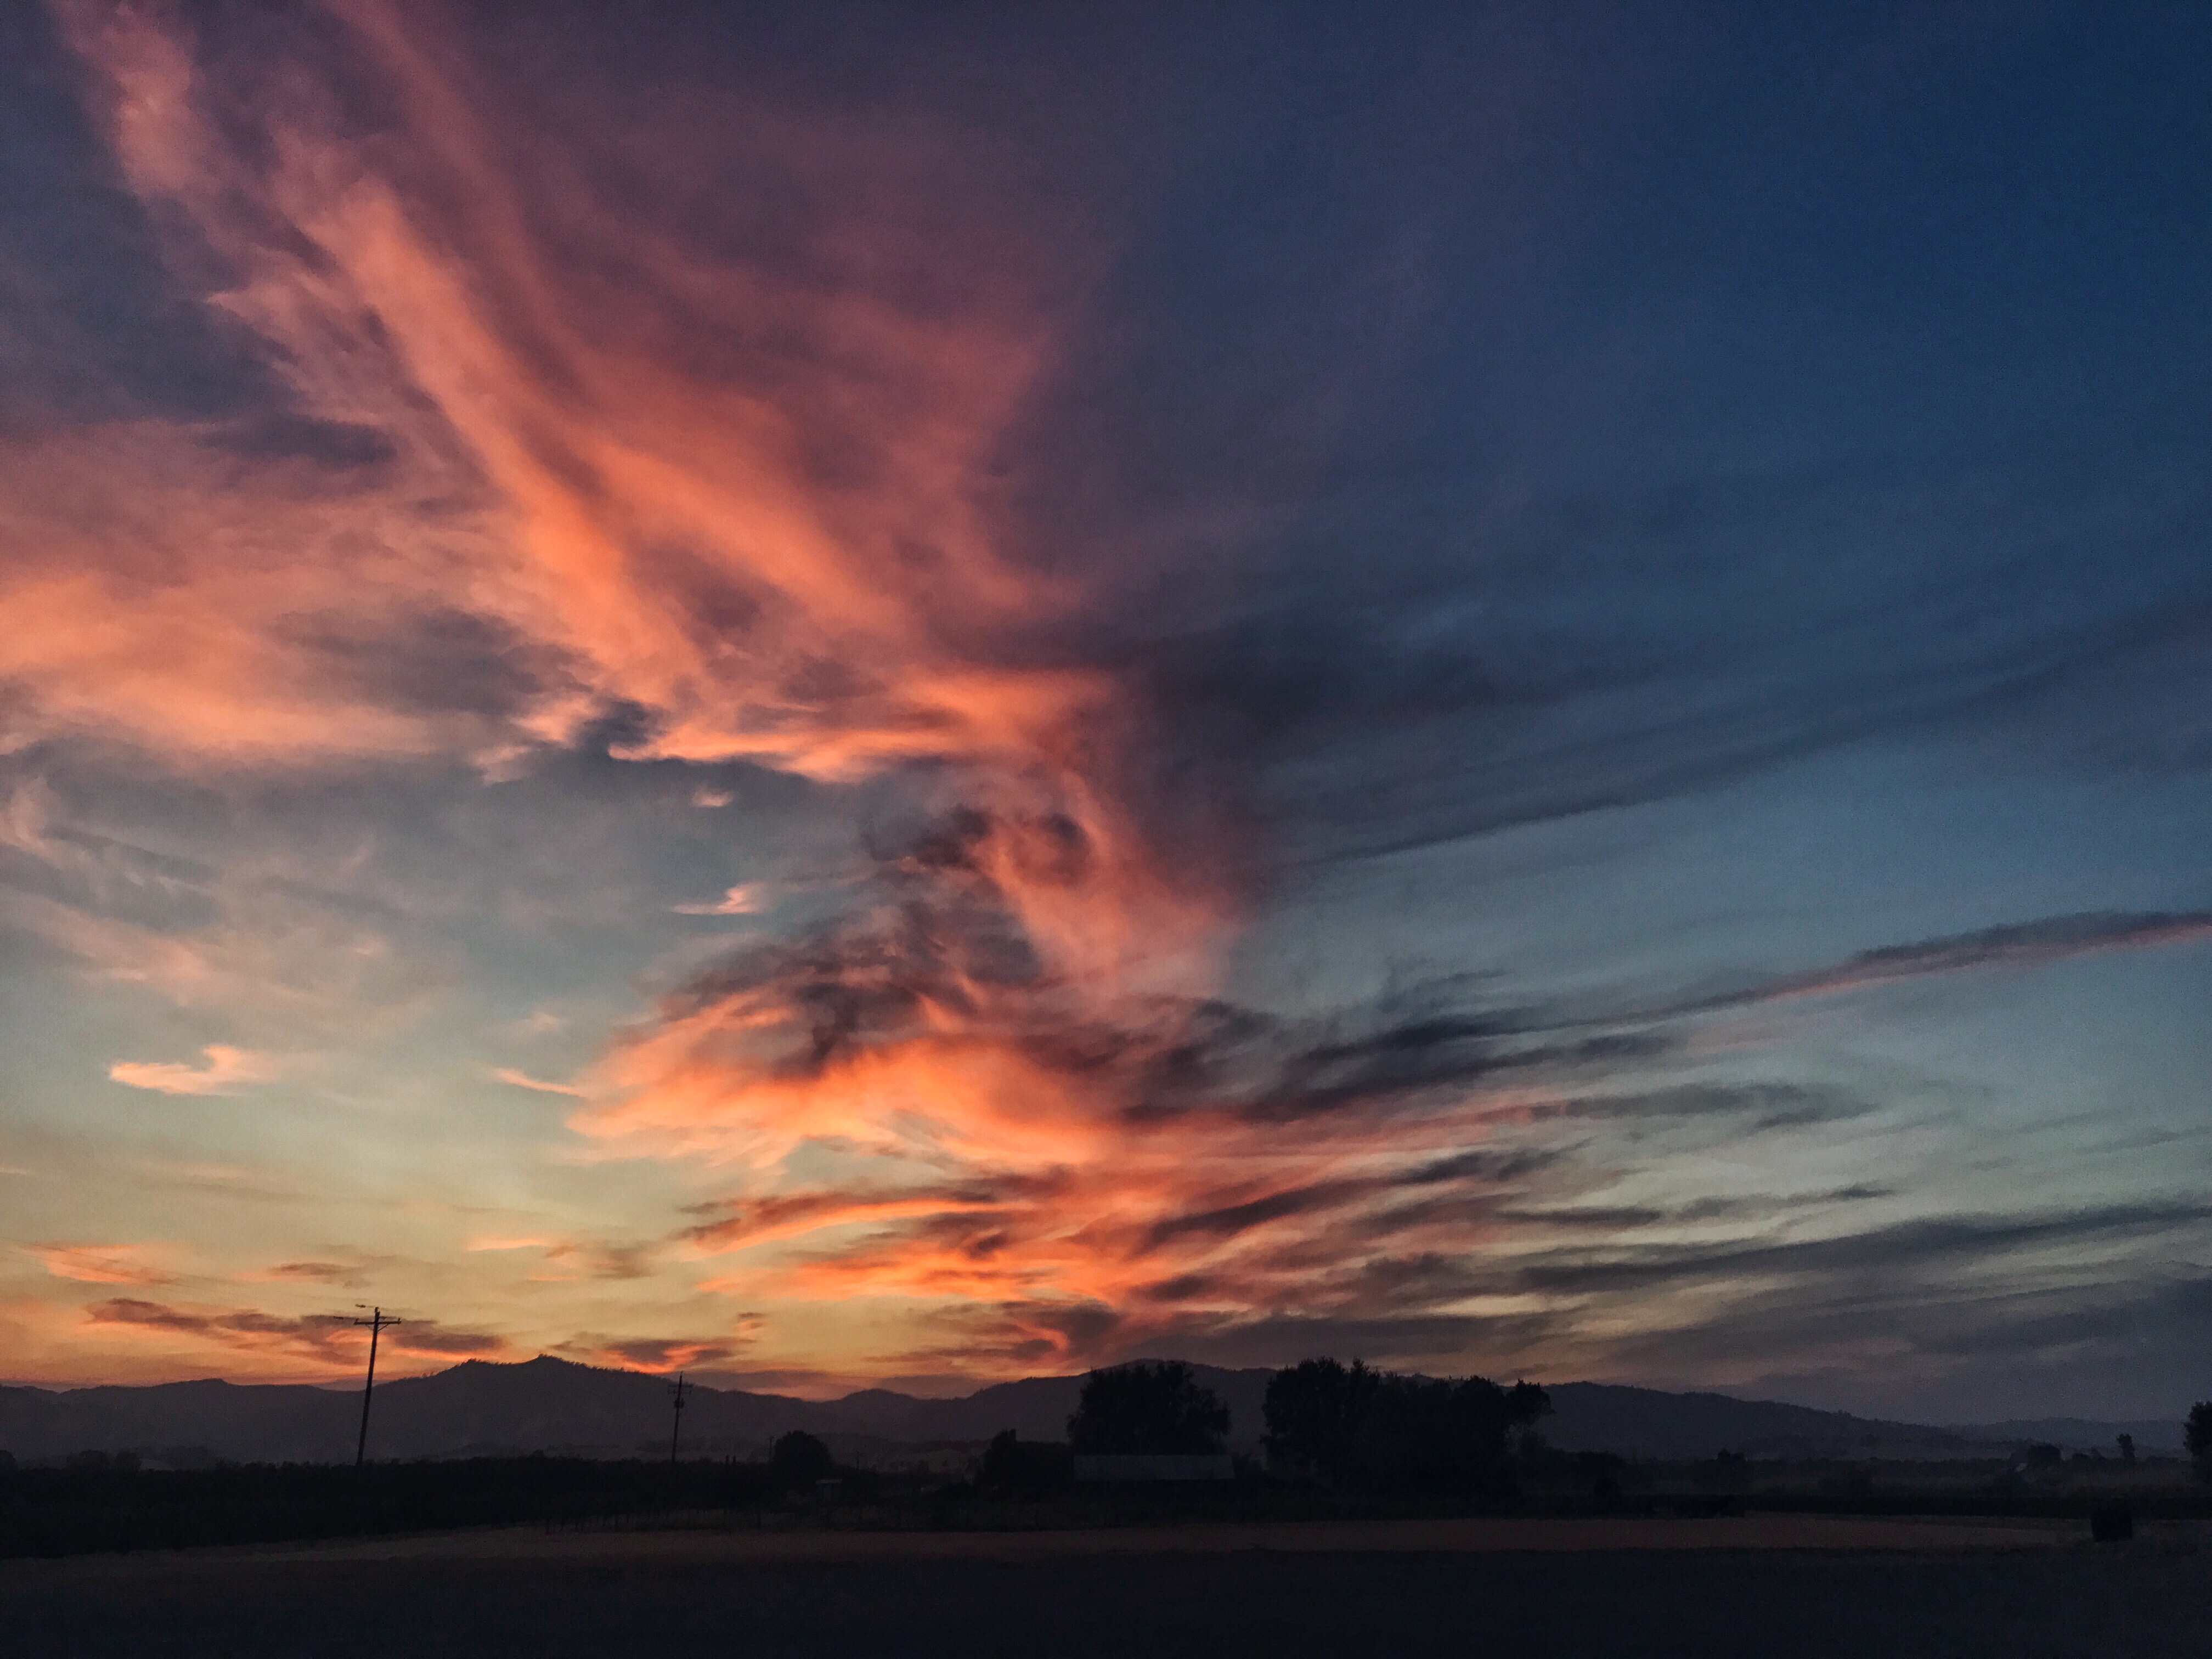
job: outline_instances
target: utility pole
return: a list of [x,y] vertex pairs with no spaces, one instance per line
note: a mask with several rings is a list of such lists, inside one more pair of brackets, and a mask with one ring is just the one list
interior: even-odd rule
[[672,1385],[673,1422],[672,1431],[670,1462],[672,1469],[677,1464],[682,1413],[688,1401],[690,1387],[685,1381],[681,1372]]
[[352,1325],[369,1328],[372,1334],[362,1404],[362,1411],[356,1454],[356,1469],[364,1465],[375,1361],[381,1328],[404,1322],[397,1318],[383,1316],[380,1306],[372,1310],[372,1317],[368,1320],[353,1319]]

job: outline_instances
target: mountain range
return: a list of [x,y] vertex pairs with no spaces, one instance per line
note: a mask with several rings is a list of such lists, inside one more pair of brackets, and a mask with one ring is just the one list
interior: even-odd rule
[[[2179,1449],[2179,1424],[2102,1423],[2071,1419],[1942,1427],[1882,1421],[1789,1404],[1589,1382],[1549,1385],[1553,1410],[1540,1431],[1555,1447],[1667,1459],[1709,1456],[1723,1449],[1757,1457],[1837,1457],[1940,1460],[1996,1455],[2027,1439],[2110,1452],[2118,1432],[2131,1432],[2145,1454]],[[304,1384],[238,1384],[214,1379],[164,1384],[53,1389],[0,1384],[0,1448],[25,1461],[89,1450],[132,1450],[153,1461],[336,1462],[352,1458],[361,1411],[359,1393]],[[665,1454],[672,1421],[668,1379],[543,1357],[515,1364],[470,1360],[438,1373],[380,1384],[374,1392],[370,1449],[378,1458],[412,1458],[544,1451],[609,1457]],[[963,1398],[930,1399],[873,1388],[827,1401],[698,1385],[691,1390],[683,1423],[683,1449],[694,1455],[750,1455],[794,1428],[823,1437],[848,1462],[891,1464],[980,1442],[1008,1427],[1032,1441],[1063,1438],[1083,1378],[1067,1375],[992,1384]],[[1271,1370],[1198,1367],[1199,1376],[1230,1407],[1231,1444],[1253,1447],[1264,1429],[1261,1404]]]

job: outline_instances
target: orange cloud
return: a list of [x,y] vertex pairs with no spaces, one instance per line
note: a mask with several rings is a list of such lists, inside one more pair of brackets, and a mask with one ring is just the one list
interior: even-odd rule
[[728,1362],[743,1352],[744,1342],[733,1337],[693,1339],[620,1339],[586,1334],[560,1346],[557,1351],[591,1364],[658,1374],[665,1374]]
[[151,1285],[172,1283],[179,1276],[170,1264],[175,1252],[168,1246],[152,1244],[72,1245],[58,1243],[30,1245],[24,1248],[52,1274],[58,1278],[97,1284]]

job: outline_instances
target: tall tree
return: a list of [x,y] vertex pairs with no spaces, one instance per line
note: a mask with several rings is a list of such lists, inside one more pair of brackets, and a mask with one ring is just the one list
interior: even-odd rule
[[1356,1358],[1348,1367],[1334,1358],[1312,1358],[1274,1373],[1268,1382],[1263,1407],[1267,1427],[1264,1446],[1271,1466],[1283,1474],[1342,1485],[1351,1478],[1360,1434],[1382,1376]]
[[835,1472],[834,1457],[823,1442],[804,1431],[793,1430],[775,1441],[769,1464],[774,1479],[786,1487],[803,1486],[830,1477]]
[[2212,1483],[2212,1401],[2203,1401],[2193,1405],[2185,1422],[2185,1446],[2200,1480]]
[[1076,1413],[1068,1419],[1069,1438],[1074,1452],[1084,1455],[1198,1454],[1219,1452],[1229,1427],[1229,1412],[1219,1398],[1200,1382],[1191,1366],[1181,1361],[1136,1362],[1090,1372],[1085,1379]]

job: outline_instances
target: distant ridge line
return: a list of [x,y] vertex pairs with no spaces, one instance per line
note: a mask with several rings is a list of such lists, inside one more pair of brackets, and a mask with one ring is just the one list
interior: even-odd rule
[[[1775,1401],[1576,1381],[1548,1385],[1555,1409],[1539,1431],[1559,1449],[1664,1459],[1707,1457],[1723,1449],[1753,1456],[1944,1459],[1998,1455],[2032,1439],[2114,1455],[2117,1434],[2131,1432],[2144,1455],[2179,1449],[2180,1425],[2056,1419],[1948,1426],[1891,1422]],[[236,1383],[210,1378],[179,1382],[57,1389],[0,1384],[0,1446],[21,1461],[89,1450],[258,1462],[349,1462],[357,1395],[312,1384]],[[524,1362],[465,1361],[442,1371],[377,1385],[375,1455],[399,1459],[532,1450],[614,1457],[665,1454],[667,1410],[665,1379],[657,1374],[596,1367],[544,1354]],[[895,1448],[976,1443],[1008,1427],[1027,1440],[1060,1439],[1081,1384],[1079,1374],[991,1383],[958,1398],[928,1398],[874,1387],[826,1401],[700,1384],[687,1409],[684,1443],[691,1455],[744,1455],[793,1428],[892,1455]],[[1232,1369],[1194,1367],[1230,1407],[1231,1444],[1251,1449],[1264,1429],[1261,1405],[1271,1368]]]

